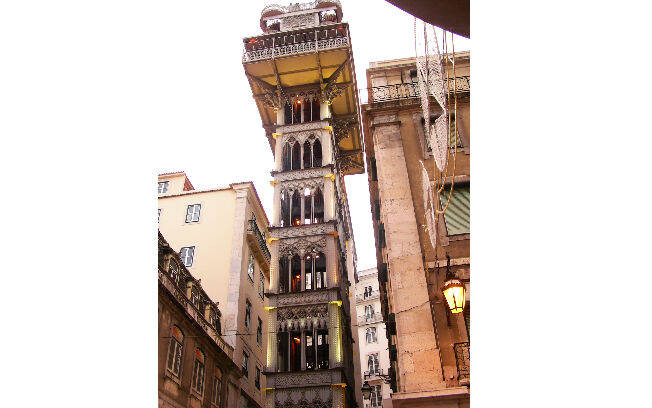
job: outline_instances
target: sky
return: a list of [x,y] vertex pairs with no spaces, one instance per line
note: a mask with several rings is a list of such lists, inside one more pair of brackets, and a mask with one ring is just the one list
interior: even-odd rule
[[[262,9],[269,1],[241,1],[237,15],[227,14],[214,2],[185,3],[174,13],[175,19],[168,21],[170,29],[156,34],[167,36],[166,71],[175,73],[161,84],[161,96],[171,105],[167,111],[174,111],[176,117],[166,119],[167,128],[160,133],[160,144],[154,147],[157,166],[155,173],[185,171],[196,189],[208,189],[243,181],[253,181],[268,216],[272,213],[273,190],[270,184],[273,159],[241,62],[243,37],[260,34],[259,19]],[[414,56],[414,17],[382,0],[342,0],[343,20],[349,23],[356,74],[359,91],[366,88],[366,71],[370,62]],[[345,177],[357,253],[358,270],[376,267],[374,240],[366,174]],[[470,50],[470,40],[455,36],[455,50]]]

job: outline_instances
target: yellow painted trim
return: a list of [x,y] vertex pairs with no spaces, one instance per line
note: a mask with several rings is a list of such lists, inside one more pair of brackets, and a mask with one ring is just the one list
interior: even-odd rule
[[328,303],[335,304],[337,304],[340,308],[342,304],[342,303],[343,302],[338,300],[336,301],[331,301]]
[[270,180],[270,184],[273,188],[274,185],[279,183],[280,182],[276,180],[272,180],[271,182]]
[[333,235],[336,239],[338,236],[338,232],[336,231],[332,231],[327,234],[329,234]]
[[273,307],[268,306],[264,307],[264,310],[269,311],[270,311],[276,308],[277,307]]
[[278,240],[278,238],[268,238],[267,241],[268,244],[272,244],[271,243]]
[[322,177],[330,179],[331,181],[335,181],[334,180],[335,177],[333,173],[330,173],[325,175]]
[[273,138],[276,139],[277,139],[277,137],[282,135],[282,133],[278,132],[274,132],[276,133],[272,133]]
[[325,127],[324,126],[323,130],[329,130],[331,133],[333,130],[332,126],[329,125]]
[[336,386],[341,386],[342,388],[346,388],[346,384],[344,383],[336,383],[331,385]]
[[275,388],[265,387],[266,388],[262,388],[262,391],[275,390]]

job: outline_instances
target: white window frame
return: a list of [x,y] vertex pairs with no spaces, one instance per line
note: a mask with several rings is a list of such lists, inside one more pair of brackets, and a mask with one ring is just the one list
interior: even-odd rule
[[201,204],[191,204],[187,206],[187,211],[185,221],[187,223],[199,222],[200,218],[201,206]]
[[165,194],[168,190],[169,185],[169,181],[164,181],[162,182],[158,182],[158,194]]
[[255,260],[252,253],[251,254],[251,250],[249,250],[249,257],[248,261],[247,274],[249,278],[252,283],[254,282],[255,272]]
[[[371,353],[367,355],[367,366],[369,374],[378,373],[380,372],[380,368],[379,353],[375,352],[377,353]],[[369,364],[370,360],[370,358],[372,363],[371,365]]]
[[249,370],[248,371],[249,358],[249,354],[246,352],[248,351],[243,350],[243,358],[242,367],[241,367],[245,378],[249,378],[248,376]]
[[[176,377],[180,379],[180,375],[182,370],[183,348],[183,345],[174,335],[170,335],[170,344],[168,347],[168,354],[166,362],[166,370]],[[172,354],[172,360],[170,360],[170,354]],[[181,333],[182,341],[183,339],[183,333]],[[177,328],[180,332],[182,331]]]
[[251,328],[251,320],[252,310],[251,312],[252,307],[251,302],[247,299],[246,298],[245,309],[245,320],[244,318],[245,327],[249,332]]
[[377,384],[379,385],[372,385],[372,390],[370,399],[371,407],[381,407],[382,405],[382,384]]
[[[195,248],[194,244],[193,246],[183,247],[180,249],[179,254],[184,266],[188,267],[192,267],[194,260]],[[184,254],[184,250],[188,250],[185,252]]]
[[192,381],[191,383],[192,389],[201,396],[203,396],[205,375],[205,363],[201,362],[195,355]]
[[366,333],[365,335],[367,344],[372,343],[377,343],[377,329],[375,326],[371,326],[366,328]]

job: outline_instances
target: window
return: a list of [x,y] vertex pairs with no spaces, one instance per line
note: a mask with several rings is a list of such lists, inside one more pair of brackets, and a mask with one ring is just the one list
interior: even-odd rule
[[325,255],[321,252],[314,255],[315,275],[315,288],[318,289],[326,288],[326,264]]
[[370,396],[371,402],[371,406],[374,407],[381,407],[382,405],[382,386],[380,385],[375,385],[371,387],[372,389],[371,398]]
[[249,256],[247,273],[249,278],[252,283],[254,282],[255,266],[254,258],[250,250]]
[[320,102],[316,99],[311,100],[297,100],[292,103],[286,103],[284,106],[284,124],[286,125],[320,120]]
[[[470,233],[470,220],[469,216],[470,200],[470,190],[469,185],[461,185],[455,184],[453,190],[447,210],[444,214],[445,223],[448,235],[466,234]],[[450,194],[450,188],[444,188],[440,196],[440,203],[442,208],[445,208]]]
[[290,263],[288,257],[281,257],[279,261],[279,293],[287,293],[289,290],[289,265]]
[[158,182],[158,194],[162,194],[167,192],[169,184],[169,181],[165,181],[163,182]]
[[299,292],[301,289],[301,259],[298,255],[294,255],[291,260],[291,292]]
[[364,290],[364,294],[363,295],[364,299],[371,297],[372,291],[372,287],[370,286],[366,286]]
[[377,342],[377,331],[376,327],[368,327],[366,330],[366,342],[369,343],[373,343]]
[[379,372],[379,364],[378,353],[373,353],[375,354],[369,354],[368,357],[368,370],[370,374],[378,374]]
[[329,353],[328,334],[328,330],[317,330],[317,369],[329,369]]
[[191,204],[193,205],[188,205],[187,210],[186,218],[185,221],[186,223],[197,222],[199,221],[200,217],[201,204]]
[[[323,193],[320,188],[307,188],[299,190],[285,191],[281,191],[280,206],[281,210],[280,225],[282,227],[314,224],[324,222],[324,200]],[[302,201],[303,203],[303,215],[302,212]]]
[[172,326],[170,340],[167,363],[167,370],[177,377],[180,378],[183,341],[184,336],[180,329],[176,326]]
[[261,372],[260,367],[256,366],[255,381],[255,386],[259,391],[261,388],[260,380]]
[[373,305],[365,305],[365,316],[367,321],[369,321],[373,319],[375,315],[375,311],[374,310]]
[[190,298],[191,303],[195,306],[195,308],[201,312],[202,309],[201,304],[201,298],[198,287],[195,285],[197,284],[193,282],[191,289]]
[[215,329],[218,333],[219,334],[221,334],[221,325],[220,318],[217,312],[214,308],[211,308],[209,318],[210,323]]
[[306,370],[314,370],[316,366],[316,357],[315,350],[314,337],[312,331],[308,331],[310,332],[306,332],[305,339],[306,337]]
[[158,209],[158,221],[160,224],[160,219],[161,209]]
[[262,301],[263,299],[264,301],[264,286],[265,282],[264,275],[261,270],[261,272],[259,276],[260,277],[259,282],[259,295]]
[[291,344],[290,345],[290,365],[291,369],[289,370],[296,372],[301,370],[301,350],[302,346],[301,337],[301,332],[291,332],[290,335]]
[[248,370],[249,358],[249,354],[245,351],[243,349],[243,353],[242,370],[245,378],[248,378]]
[[320,141],[313,134],[303,143],[303,167],[304,169],[316,167],[321,167],[322,163],[322,150]]
[[193,372],[192,383],[191,385],[193,390],[197,392],[199,395],[203,395],[204,383],[205,366],[204,355],[200,349],[195,349],[195,362]]
[[245,319],[244,323],[247,330],[250,330],[251,324],[251,304],[249,300],[247,298],[246,302]]
[[191,267],[193,263],[194,256],[195,246],[191,246],[189,247],[185,247],[181,248],[180,253],[180,257],[182,261],[186,267]]
[[212,401],[215,405],[220,406],[221,399],[222,381],[222,373],[220,369],[219,368],[215,368],[213,388],[213,394]]
[[263,338],[262,331],[262,321],[259,317],[258,319],[257,334],[257,343],[262,346],[262,336]]

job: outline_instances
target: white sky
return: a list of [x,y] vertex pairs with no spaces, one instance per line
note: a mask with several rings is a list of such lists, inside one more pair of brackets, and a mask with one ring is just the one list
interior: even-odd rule
[[[215,2],[183,3],[169,23],[169,30],[157,34],[169,36],[165,72],[175,72],[163,85],[160,97],[167,99],[176,118],[166,118],[166,123],[174,127],[160,133],[160,144],[156,147],[157,169],[158,173],[181,170],[186,172],[196,189],[206,189],[241,181],[253,181],[267,213],[271,217],[273,192],[270,182],[273,158],[241,64],[243,36],[260,34],[259,21],[260,12],[266,1],[240,1],[238,15],[225,15]],[[366,88],[366,71],[371,61],[408,57],[414,55],[413,17],[385,1],[373,0],[343,0],[343,18],[350,26],[358,89]],[[358,257],[358,270],[375,267],[375,251],[366,174],[345,177]],[[469,49],[470,41],[456,35],[456,50]],[[162,16],[170,19],[170,13]]]

